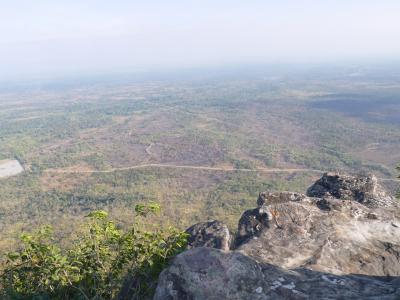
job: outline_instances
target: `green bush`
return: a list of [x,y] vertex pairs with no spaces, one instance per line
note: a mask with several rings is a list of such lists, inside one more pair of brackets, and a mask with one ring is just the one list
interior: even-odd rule
[[[129,299],[141,299],[151,294],[156,284],[158,276],[170,259],[186,247],[186,234],[171,227],[164,229],[144,229],[142,220],[149,215],[158,213],[160,208],[157,204],[135,206],[136,221],[127,231],[118,228],[114,222],[109,219],[106,211],[95,211],[90,213],[82,235],[74,241],[69,249],[62,250],[52,239],[52,231],[49,226],[45,226],[33,234],[22,234],[21,238],[23,246],[20,250],[7,255],[4,271],[1,277],[2,293],[3,299],[111,299],[129,295]],[[120,292],[124,284],[123,296]]]

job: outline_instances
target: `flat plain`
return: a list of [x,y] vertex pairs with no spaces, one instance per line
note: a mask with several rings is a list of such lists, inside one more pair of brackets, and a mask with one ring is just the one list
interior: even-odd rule
[[0,96],[0,158],[19,161],[26,171],[16,176],[0,179],[0,251],[9,249],[14,245],[20,231],[30,229],[41,224],[52,224],[64,243],[89,211],[95,209],[106,209],[123,225],[129,223],[135,203],[155,201],[161,204],[165,222],[184,228],[197,221],[216,219],[226,222],[233,230],[240,214],[245,209],[254,207],[258,193],[267,190],[288,190],[302,192],[324,171],[359,172],[374,172],[393,193],[398,189],[396,166],[400,160],[400,76],[392,70],[378,71],[369,69],[356,72],[345,68],[328,71],[309,70],[293,72],[266,71],[262,70],[231,73],[216,76],[196,75],[172,79],[117,81],[2,92]]

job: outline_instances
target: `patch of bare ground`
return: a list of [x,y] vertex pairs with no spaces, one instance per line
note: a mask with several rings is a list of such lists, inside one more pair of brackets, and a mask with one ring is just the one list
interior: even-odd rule
[[391,144],[371,143],[360,149],[354,149],[350,154],[363,160],[373,162],[379,164],[384,164],[388,166],[392,166],[394,167],[399,163],[400,159],[400,144]]
[[0,160],[0,178],[4,178],[16,175],[21,173],[25,170],[24,169],[18,160]]
[[[72,190],[83,182],[83,177],[89,177],[92,171],[91,167],[87,165],[80,165],[78,166],[74,166],[63,169],[54,169],[44,172],[40,178],[40,183],[41,187],[44,191],[49,190],[58,190],[67,192]],[[80,176],[76,176],[76,174],[81,174]]]
[[116,124],[122,124],[129,120],[131,118],[128,116],[113,116],[112,119],[115,125]]
[[196,142],[191,142],[181,137],[169,137],[167,138],[163,138],[161,143],[158,143],[151,148],[154,160],[161,163],[185,165],[185,164],[196,165],[213,165],[221,161],[223,157],[223,149],[217,144],[207,145]]

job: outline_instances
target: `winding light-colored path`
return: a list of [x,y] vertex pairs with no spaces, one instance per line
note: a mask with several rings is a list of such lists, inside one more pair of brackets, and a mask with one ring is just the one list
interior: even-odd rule
[[[62,169],[47,169],[43,172],[50,173],[68,173],[72,174],[77,173],[112,173],[112,172],[129,170],[149,168],[166,168],[181,169],[204,170],[209,171],[232,172],[244,172],[255,173],[259,172],[266,173],[285,173],[308,172],[321,174],[325,172],[321,170],[305,168],[260,168],[250,169],[242,168],[222,167],[200,166],[184,165],[162,164],[153,163],[149,164],[143,164],[126,167],[117,168],[113,168],[105,170],[84,170]],[[382,181],[387,181],[400,182],[400,179],[384,178],[378,178]]]

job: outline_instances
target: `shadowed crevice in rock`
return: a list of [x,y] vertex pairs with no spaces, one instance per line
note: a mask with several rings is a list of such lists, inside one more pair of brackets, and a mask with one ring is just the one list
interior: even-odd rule
[[254,209],[248,210],[244,212],[239,221],[238,227],[238,231],[235,239],[234,246],[236,248],[247,241],[252,238],[258,237],[259,233],[265,228],[269,228],[269,218],[267,213],[260,208],[256,208]]

